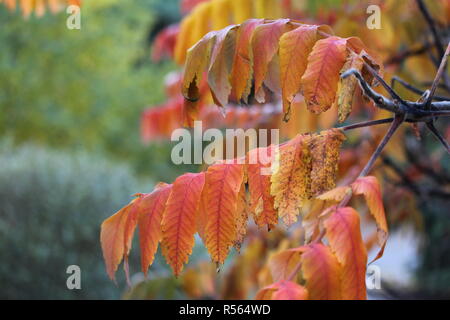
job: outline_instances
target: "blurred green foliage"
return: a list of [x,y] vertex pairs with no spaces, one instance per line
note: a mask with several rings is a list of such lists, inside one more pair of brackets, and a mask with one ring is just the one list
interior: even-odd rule
[[[131,200],[131,195],[150,186],[151,182],[146,180],[145,185],[136,179],[129,168],[82,152],[53,151],[33,146],[14,147],[9,143],[3,143],[0,147],[0,215],[0,249],[2,262],[0,266],[0,299],[98,299],[119,298],[125,286],[123,272],[118,272],[118,287],[107,277],[100,247],[99,236],[101,221]],[[66,286],[66,268],[73,264],[81,267],[81,290],[68,290]],[[139,265],[137,250],[133,250],[130,264],[134,266]],[[159,263],[157,259],[156,269]]]
[[[18,13],[13,14],[0,5],[0,136],[12,137],[15,143],[27,141],[58,147],[87,150],[126,161],[141,175],[153,176],[155,172],[160,173],[159,179],[168,181],[179,173],[170,163],[170,146],[166,144],[152,147],[143,146],[140,140],[139,120],[141,112],[144,108],[164,101],[164,75],[176,67],[171,63],[154,64],[149,60],[150,48],[148,39],[154,28],[154,22],[168,16],[167,12],[158,12],[163,6],[173,12],[173,20],[178,14],[178,0],[141,0],[131,1],[101,0],[97,1],[86,1],[81,13],[81,30],[70,30],[65,27],[68,15],[64,12],[56,15],[47,14],[41,18],[30,17],[27,21]],[[172,173],[166,176],[161,173]]]

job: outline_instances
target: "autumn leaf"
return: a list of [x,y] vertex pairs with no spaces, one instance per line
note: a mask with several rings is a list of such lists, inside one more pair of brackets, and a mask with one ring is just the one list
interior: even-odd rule
[[[360,38],[356,37],[351,37],[347,38],[346,37],[347,47],[363,60],[363,62],[367,64],[380,74],[380,77],[384,73],[384,69],[383,64],[381,60],[377,54],[371,50],[364,44]],[[372,74],[368,70],[364,64],[361,70],[362,75],[369,84],[373,84],[376,82],[373,82],[374,78]]]
[[302,286],[294,282],[290,281],[279,281],[260,290],[257,294],[255,298],[257,300],[308,300],[308,291]]
[[115,278],[115,273],[123,258],[128,255],[131,248],[131,242],[133,234],[137,221],[137,211],[134,206],[135,202],[139,200],[139,198],[135,198],[126,206],[104,221],[101,226],[101,234],[100,236],[102,249],[108,275],[113,281]]
[[309,245],[303,253],[301,257],[302,267],[302,274],[306,281],[306,287],[309,293],[309,298],[312,300],[337,300],[341,298],[341,267],[338,261],[330,249],[325,245],[317,243]]
[[[251,41],[253,52],[253,64],[255,87],[255,93],[258,97],[268,70],[268,65],[274,57],[277,52],[279,47],[278,43],[279,39],[284,32],[288,30],[288,19],[281,19],[273,22],[260,25],[255,28]],[[260,98],[259,102],[264,102]]]
[[311,243],[312,239],[318,236],[320,231],[321,218],[320,217],[327,209],[335,203],[331,201],[326,200],[326,201],[315,199],[314,198],[304,202],[301,211],[302,217],[301,221],[302,225],[304,231],[305,243]]
[[173,184],[172,189],[168,198],[162,220],[162,239],[163,253],[168,263],[172,268],[175,276],[178,276],[187,262],[194,246],[194,235],[196,231],[196,218],[200,199],[205,181],[205,173],[200,173],[196,174],[188,173],[177,178]]
[[[344,122],[352,111],[353,99],[354,94],[357,84],[357,79],[354,77],[347,77],[344,79],[340,78],[337,91],[338,93],[337,101],[338,105],[338,116],[339,122]],[[354,69],[361,72],[364,62],[362,58],[358,55],[354,54],[350,54],[347,59],[340,73],[341,74],[347,71],[347,70]]]
[[154,257],[158,247],[158,244],[162,238],[161,223],[163,214],[167,200],[171,191],[172,185],[161,183],[155,189],[152,193],[142,195],[136,205],[138,208],[139,215],[138,220],[140,245],[141,251],[141,264],[142,270],[146,275],[149,266],[153,263]]
[[237,205],[236,218],[236,232],[237,236],[234,242],[234,247],[239,251],[242,243],[244,239],[247,232],[247,227],[249,212],[248,194],[246,190],[245,181],[242,182],[241,188],[238,195]]
[[270,169],[274,152],[274,147],[268,147],[266,148],[259,148],[251,150],[247,155],[247,160],[248,182],[250,197],[250,209],[254,216],[255,223],[260,227],[265,226],[269,229],[273,228],[278,222],[278,214],[274,207],[274,197],[270,194],[271,182],[271,178]]
[[338,169],[339,154],[341,145],[345,138],[345,136],[340,129],[330,129],[313,136],[309,141],[309,146],[312,159],[311,178],[311,195],[316,196],[335,187],[336,178]]
[[198,94],[199,92],[198,88],[204,71],[208,65],[212,51],[213,45],[214,44],[217,32],[210,32],[191,48],[187,52],[185,72],[183,79],[182,91],[183,95],[188,101],[195,102],[200,98]]
[[299,264],[301,260],[302,255],[306,249],[305,247],[298,247],[300,248],[295,248],[284,250],[272,256],[269,261],[269,266],[273,280],[276,281],[289,280],[289,279],[295,271]]
[[326,236],[329,242],[329,246],[342,266],[342,298],[346,300],[349,299],[366,299],[366,291],[365,280],[367,257],[365,245],[362,239],[360,228],[360,221],[358,213],[352,207],[346,207],[342,208],[338,208],[323,222],[326,230]]
[[355,195],[364,195],[366,201],[370,212],[375,219],[378,227],[378,243],[381,248],[379,252],[375,258],[372,262],[380,258],[383,254],[387,239],[388,235],[388,229],[382,198],[381,188],[379,183],[377,179],[373,176],[368,176],[364,177],[359,177],[351,186]]
[[324,201],[330,201],[339,202],[344,199],[344,197],[350,193],[351,195],[352,190],[350,187],[346,186],[341,186],[332,189],[316,197],[316,199],[318,199]]
[[317,114],[327,111],[332,105],[335,99],[339,78],[339,73],[343,66],[347,57],[346,40],[338,37],[333,36],[317,41],[312,50],[308,58],[308,64],[305,72],[301,80],[302,90],[309,110]]
[[274,206],[278,211],[279,215],[288,226],[296,222],[302,202],[308,198],[310,193],[310,185],[311,155],[308,146],[310,138],[308,135],[299,135],[284,145],[279,147],[273,167],[273,173],[271,179],[271,187],[270,192],[274,197]]
[[197,212],[196,221],[196,228],[199,235],[201,239],[202,239],[204,243],[206,240],[205,230],[208,217],[207,214],[208,214],[207,199],[206,194],[207,196],[208,191],[206,185],[206,176],[205,178],[205,183],[199,203],[198,214]]
[[281,84],[283,100],[283,111],[285,115],[285,120],[288,120],[290,116],[290,108],[295,95],[300,92],[301,84],[301,79],[307,67],[307,59],[314,45],[319,38],[318,31],[319,30],[332,34],[332,30],[328,26],[302,25],[301,26],[291,31],[284,33],[281,37],[279,43],[280,68]]
[[[332,31],[328,26],[306,25],[289,19],[267,20],[250,19],[239,25],[231,25],[217,32],[211,32],[206,35],[193,47],[189,50],[186,63],[186,71],[183,86],[183,94],[187,100],[194,102],[199,99],[198,83],[202,72],[208,64],[208,81],[214,101],[218,106],[225,106],[231,94],[235,100],[247,102],[254,82],[254,97],[259,102],[264,102],[266,93],[269,90],[277,94],[282,94],[285,117],[287,121],[292,102],[298,93],[302,93],[310,111],[320,113],[329,109],[334,103],[338,103],[336,97],[341,71],[349,53],[360,54],[362,59],[377,67],[377,61],[366,53],[364,44],[357,37],[345,38],[331,36]],[[348,105],[348,101],[343,101],[343,97],[351,97],[356,87],[340,84],[341,104]]]
[[205,187],[207,191],[203,194],[207,210],[206,219],[207,219],[204,230],[204,238],[205,245],[214,262],[223,264],[227,255],[237,236],[237,228],[236,221],[238,197],[244,177],[244,166],[240,164],[230,163],[219,163],[209,167],[206,173],[206,178]]
[[234,55],[233,64],[231,75],[231,83],[235,93],[236,100],[242,100],[246,102],[248,101],[248,97],[250,93],[253,70],[253,52],[251,46],[251,38],[256,27],[262,24],[265,21],[261,19],[252,19],[244,22],[237,31],[236,44],[236,50]]
[[233,60],[233,55],[235,50],[236,28],[235,26],[230,26],[217,32],[216,35],[215,45],[212,52],[208,74],[208,83],[215,101],[218,106],[225,107],[228,103],[228,97],[231,91],[231,86],[229,78],[231,71]]

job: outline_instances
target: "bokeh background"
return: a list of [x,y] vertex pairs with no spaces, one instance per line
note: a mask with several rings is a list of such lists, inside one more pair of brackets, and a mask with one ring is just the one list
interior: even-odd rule
[[[19,12],[13,13],[0,4],[0,299],[106,299],[129,298],[177,298],[206,297],[192,291],[200,278],[196,275],[182,279],[173,278],[168,267],[159,254],[152,268],[151,280],[145,282],[139,272],[139,250],[133,250],[130,263],[134,288],[128,289],[122,272],[118,272],[117,285],[107,278],[98,237],[101,222],[129,201],[135,192],[149,192],[157,181],[169,182],[182,173],[199,169],[194,167],[173,165],[170,159],[171,142],[142,144],[138,122],[144,108],[165,102],[164,76],[178,67],[171,61],[151,62],[151,43],[159,30],[181,18],[178,0],[140,0],[128,1],[106,0],[87,1],[83,4],[81,30],[69,30],[65,27],[67,16],[65,12],[24,19]],[[405,298],[410,291],[425,290],[431,296],[448,296],[450,289],[450,223],[447,198],[438,197],[418,204],[420,211],[413,226],[397,228],[382,260],[378,262],[387,281],[385,288],[404,288]],[[66,286],[66,267],[73,264],[79,265],[82,272],[82,290],[68,290]],[[208,260],[204,249],[197,245],[190,264]],[[322,5],[336,5],[337,1],[311,1],[311,10]],[[449,184],[448,175],[442,175],[443,183]],[[200,266],[207,274],[210,266]],[[216,276],[222,278],[226,271]]]

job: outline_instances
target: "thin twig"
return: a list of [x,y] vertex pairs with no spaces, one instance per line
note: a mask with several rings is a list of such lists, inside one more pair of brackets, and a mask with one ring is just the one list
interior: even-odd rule
[[382,95],[374,91],[365,80],[359,71],[353,68],[343,73],[340,77],[344,79],[351,75],[353,75],[357,78],[362,89],[365,95],[367,96],[380,108],[396,113],[401,111],[398,106],[393,103],[393,102],[386,98]]
[[422,0],[416,0],[417,3],[419,8],[427,23],[433,36],[435,44],[437,48],[440,57],[444,54],[444,48],[440,39],[435,23],[428,10],[428,9]]
[[359,176],[359,177],[363,177],[367,175],[370,171],[381,153],[388,142],[389,142],[393,135],[399,127],[404,121],[405,119],[405,115],[403,114],[397,114],[394,119],[390,127],[382,140],[371,157],[366,165],[361,172]]
[[[391,80],[391,86],[393,89],[396,82],[397,82],[410,91],[421,96],[424,94],[424,91],[414,86],[402,79],[396,76],[393,76]],[[450,101],[450,97],[447,97],[434,95],[432,99],[438,101]]]
[[385,89],[388,92],[392,99],[401,103],[404,105],[406,105],[406,103],[384,80],[368,63],[364,62],[365,67],[376,79]]
[[450,54],[450,42],[449,42],[446,49],[445,53],[442,55],[442,59],[439,67],[431,87],[429,95],[425,105],[425,109],[429,110],[431,105],[432,100],[440,80],[445,71],[448,57]]
[[439,132],[432,121],[426,123],[427,127],[441,143],[444,147],[446,150],[449,155],[450,153],[450,146],[448,142],[446,140]]
[[374,120],[361,122],[345,126],[340,127],[341,130],[346,131],[359,128],[374,126],[376,125],[390,123],[395,119],[393,118],[385,118],[387,119]]
[[[424,118],[428,117],[428,118],[436,116],[440,115],[446,115],[446,111],[450,111],[450,100],[433,102],[432,101],[430,110],[425,110],[424,107],[426,101],[422,102],[418,102],[406,101],[399,97],[397,93],[393,91],[391,87],[385,83],[383,79],[377,75],[378,79],[380,79],[384,85],[394,98],[394,100],[388,99],[382,95],[374,91],[365,80],[359,71],[353,68],[348,70],[341,75],[341,78],[345,78],[353,74],[357,79],[365,95],[369,97],[378,107],[395,113],[407,113],[409,118],[414,118],[416,122],[420,121],[424,122]],[[400,101],[402,107],[398,106]],[[373,69],[368,69],[371,70],[376,73]]]
[[[444,54],[444,47],[439,36],[435,21],[434,20],[428,10],[428,9],[425,4],[422,0],[416,0],[417,4],[429,27],[434,39],[434,42],[436,46],[438,54],[438,57],[442,57]],[[436,67],[440,68],[439,62],[438,61],[430,52],[431,58],[431,59],[436,66]],[[450,86],[450,81],[446,74],[445,76],[444,74],[444,81],[447,88],[449,88]]]
[[[360,173],[358,177],[363,177],[367,175],[371,170],[375,162],[378,158],[386,145],[390,140],[395,132],[404,121],[406,116],[403,114],[396,114],[396,115],[387,132],[367,163]],[[345,196],[339,204],[338,207],[342,207],[346,206],[352,197],[351,193]]]

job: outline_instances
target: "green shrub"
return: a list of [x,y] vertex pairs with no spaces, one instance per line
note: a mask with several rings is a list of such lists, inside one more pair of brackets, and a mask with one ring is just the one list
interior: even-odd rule
[[[13,147],[9,144],[2,144],[0,148],[0,250],[1,254],[0,273],[0,298],[5,299],[70,299],[96,299],[119,298],[125,288],[122,272],[118,272],[118,287],[107,278],[100,247],[99,230],[101,222],[129,201],[133,193],[152,189],[150,184],[143,185],[130,172],[129,168],[83,153],[65,153],[48,150],[33,146]],[[81,267],[81,290],[68,290],[66,286],[66,267],[73,264]],[[133,250],[134,255],[130,263],[132,268],[139,265],[136,257],[138,250]]]

